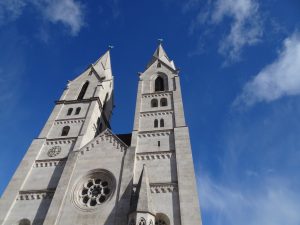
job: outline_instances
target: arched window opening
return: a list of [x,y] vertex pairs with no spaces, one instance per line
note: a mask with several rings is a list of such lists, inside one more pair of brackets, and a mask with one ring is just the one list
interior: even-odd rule
[[151,107],[158,107],[158,100],[156,99],[152,99],[151,102]]
[[81,109],[81,107],[77,107],[75,113],[75,115],[78,115],[80,113]]
[[163,106],[167,106],[167,99],[166,98],[162,98],[160,101],[160,106],[165,107]]
[[30,220],[25,218],[26,219],[21,219],[18,224],[19,225],[31,225],[31,224]]
[[157,64],[157,68],[161,68],[161,63],[159,61]]
[[164,119],[160,119],[160,127],[164,127]]
[[154,128],[157,128],[158,126],[158,120],[156,118],[154,121]]
[[164,91],[165,90],[164,85],[164,81],[162,77],[158,76],[155,81],[155,91]]
[[146,220],[143,218],[141,218],[139,222],[139,225],[146,225]]
[[89,84],[89,83],[87,80],[86,83],[83,85],[78,97],[78,100],[82,100],[83,99]]
[[158,143],[158,147],[160,147],[160,141],[158,141],[157,145]]
[[69,108],[67,112],[67,115],[71,115],[73,110],[73,108]]
[[62,131],[61,136],[67,136],[69,132],[70,128],[69,126],[64,126],[66,127],[63,127]]

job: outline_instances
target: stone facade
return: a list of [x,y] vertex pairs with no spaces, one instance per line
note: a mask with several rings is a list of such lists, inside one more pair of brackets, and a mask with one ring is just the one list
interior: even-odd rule
[[113,105],[113,80],[109,50],[84,72],[75,79],[69,82],[61,97],[57,102],[49,118],[40,134],[32,143],[5,191],[0,202],[0,225],[67,225],[76,224],[85,225],[89,224],[106,225],[180,225],[201,224],[201,221],[189,135],[184,116],[178,72],[173,62],[169,59],[161,45],[159,45],[147,66],[146,70],[139,76],[137,99],[133,130],[131,134],[119,135],[113,133],[110,129],[109,121],[112,113]]

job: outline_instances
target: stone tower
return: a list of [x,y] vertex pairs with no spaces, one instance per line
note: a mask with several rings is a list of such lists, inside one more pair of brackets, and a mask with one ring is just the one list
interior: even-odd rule
[[0,200],[0,225],[141,225],[201,225],[201,220],[188,129],[185,123],[178,72],[173,62],[168,57],[160,44],[149,62],[145,71],[139,75],[139,81],[133,132],[129,134],[114,134],[110,129],[109,121],[112,113],[113,103],[113,78],[109,50],[85,71],[75,79],[69,82],[63,94],[56,104],[49,118],[39,136],[32,143]]

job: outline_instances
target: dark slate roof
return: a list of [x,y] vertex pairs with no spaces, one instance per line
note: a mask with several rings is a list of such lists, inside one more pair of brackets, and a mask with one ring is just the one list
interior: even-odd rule
[[128,146],[132,145],[131,144],[131,140],[132,134],[130,133],[126,134],[116,134],[117,137],[121,140]]

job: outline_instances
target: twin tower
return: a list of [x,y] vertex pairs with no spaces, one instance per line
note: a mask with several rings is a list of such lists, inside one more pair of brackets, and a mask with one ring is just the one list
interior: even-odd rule
[[69,82],[61,97],[56,103],[52,113],[38,137],[33,141],[0,200],[0,225],[188,225],[201,225],[201,221],[193,162],[188,128],[185,122],[178,71],[160,44],[154,53],[144,72],[139,74],[139,79],[133,130],[131,134],[122,135],[114,134],[110,129],[110,119],[113,108],[113,79],[109,50],[77,78]]

